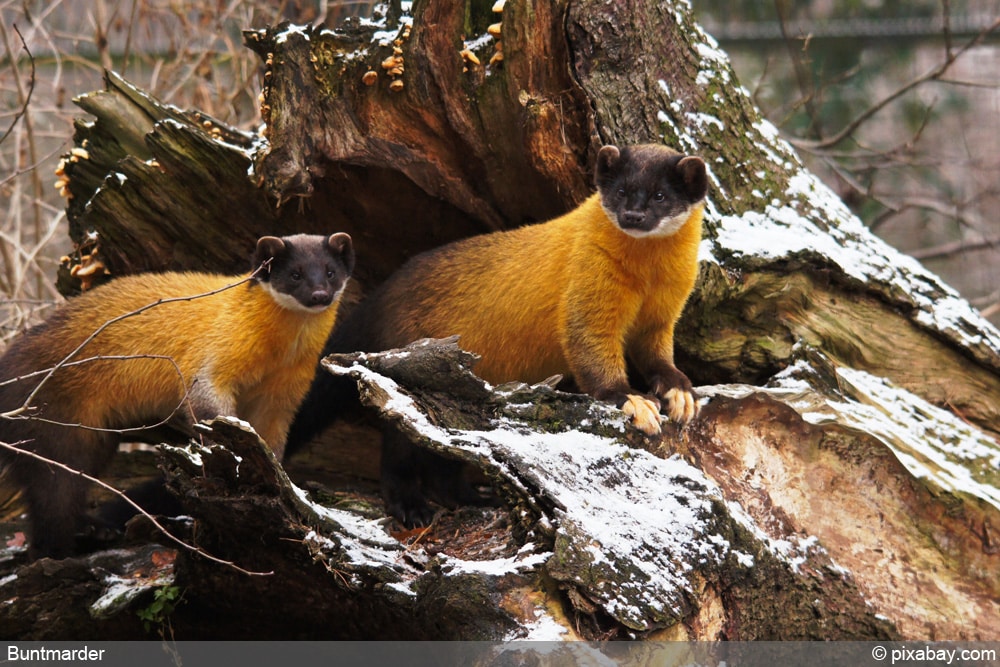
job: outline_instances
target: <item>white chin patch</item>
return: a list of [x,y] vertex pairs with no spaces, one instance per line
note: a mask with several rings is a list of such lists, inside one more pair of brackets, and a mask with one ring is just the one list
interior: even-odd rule
[[676,216],[661,218],[657,225],[652,229],[647,232],[632,233],[627,231],[630,235],[638,237],[665,237],[673,235],[681,229],[690,218],[692,208],[688,207]]
[[685,208],[682,212],[675,216],[661,218],[657,225],[653,228],[649,230],[644,230],[632,228],[623,228],[619,223],[616,215],[605,207],[605,212],[608,216],[622,232],[634,238],[655,237],[665,237],[673,235],[683,227],[690,217],[691,213],[691,207]]
[[325,310],[332,304],[309,306],[302,303],[297,299],[289,294],[280,292],[274,289],[272,285],[268,282],[261,283],[261,284],[278,305],[289,310],[308,313],[319,313]]
[[660,236],[660,237],[673,235],[683,227],[690,217],[690,207],[677,216],[661,218],[657,226],[647,234],[651,236]]

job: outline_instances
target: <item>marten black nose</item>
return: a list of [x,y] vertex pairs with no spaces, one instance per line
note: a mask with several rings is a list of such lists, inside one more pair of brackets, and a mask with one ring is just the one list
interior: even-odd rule
[[644,213],[637,211],[626,211],[619,215],[619,222],[622,228],[637,228],[641,227],[645,217]]
[[323,289],[317,289],[312,292],[310,296],[309,305],[329,305],[332,301],[332,294],[330,291]]

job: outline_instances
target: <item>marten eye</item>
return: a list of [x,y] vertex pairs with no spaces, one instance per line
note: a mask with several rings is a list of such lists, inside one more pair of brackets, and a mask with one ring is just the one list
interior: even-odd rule
[[328,269],[326,273],[327,280],[328,279],[333,279],[335,275],[335,274],[334,270],[330,269]]
[[657,202],[661,202],[665,200],[665,196],[663,192],[656,192],[654,196],[654,200]]
[[626,192],[624,188],[619,188],[616,193],[618,197],[624,199],[626,196]]
[[290,276],[292,280],[297,282],[301,280],[302,278],[302,274],[297,271],[293,271]]

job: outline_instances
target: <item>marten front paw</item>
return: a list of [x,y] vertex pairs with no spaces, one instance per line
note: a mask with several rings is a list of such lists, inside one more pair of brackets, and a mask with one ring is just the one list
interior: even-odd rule
[[699,411],[699,407],[696,397],[692,391],[676,387],[666,392],[662,398],[666,412],[672,421],[680,423],[687,423],[696,417]]
[[660,407],[656,402],[644,396],[633,394],[628,394],[621,408],[626,415],[631,418],[633,425],[647,435],[657,435],[661,429],[660,424],[661,420]]
[[699,411],[699,406],[690,381],[684,373],[673,367],[661,369],[661,372],[651,379],[652,393],[661,400],[665,412],[672,421],[679,423],[687,423],[696,417]]

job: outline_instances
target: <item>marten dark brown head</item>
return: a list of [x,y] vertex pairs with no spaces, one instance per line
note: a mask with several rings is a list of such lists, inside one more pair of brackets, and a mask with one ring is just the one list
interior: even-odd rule
[[258,241],[253,261],[254,270],[266,263],[255,277],[281,306],[294,310],[321,311],[333,304],[339,299],[353,270],[355,257],[351,237],[344,233],[337,233],[328,237],[302,234],[283,237],[262,237]]
[[707,192],[707,176],[705,164],[700,157],[682,155],[665,146],[654,144],[643,144],[620,149],[612,145],[604,146],[598,154],[595,179],[603,207],[608,216],[622,231],[632,236],[668,236],[676,232],[689,218],[693,208],[704,200]]

